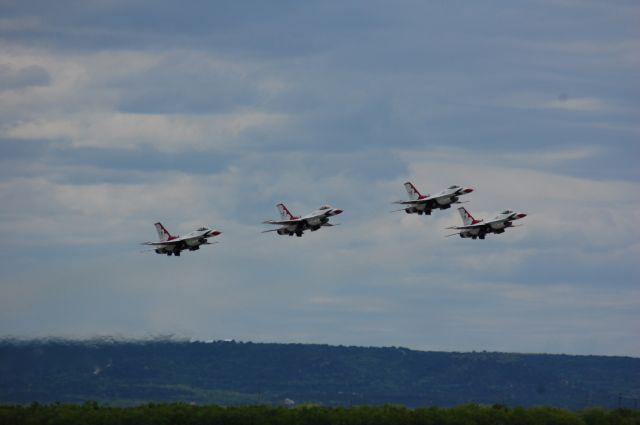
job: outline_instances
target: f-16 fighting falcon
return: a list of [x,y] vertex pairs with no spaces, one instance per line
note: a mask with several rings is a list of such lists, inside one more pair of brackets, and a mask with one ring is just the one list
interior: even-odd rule
[[463,207],[459,207],[458,210],[464,224],[463,226],[456,226],[446,227],[450,229],[460,230],[460,232],[448,235],[449,236],[459,235],[461,238],[484,239],[486,234],[493,233],[497,234],[504,233],[505,229],[509,227],[515,227],[513,221],[521,219],[528,215],[524,213],[518,213],[508,210],[504,211],[489,221],[477,220]]
[[263,224],[270,224],[283,226],[277,229],[263,231],[263,233],[276,231],[279,235],[285,235],[301,237],[305,230],[315,231],[323,227],[330,227],[335,225],[330,223],[328,218],[340,214],[344,211],[327,205],[322,206],[316,210],[304,216],[294,216],[287,208],[284,204],[280,203],[277,207],[280,213],[281,220],[272,220],[264,221]]
[[434,209],[449,209],[453,203],[459,203],[459,197],[466,194],[473,192],[472,188],[466,188],[454,185],[434,195],[422,195],[414,185],[410,182],[406,182],[404,185],[409,196],[410,200],[406,201],[396,201],[393,203],[406,206],[401,209],[395,210],[392,212],[400,211],[404,211],[408,214],[416,213],[420,215],[425,214],[429,216]]
[[218,230],[202,227],[183,236],[171,235],[161,223],[157,222],[155,225],[160,242],[144,242],[143,245],[149,245],[155,247],[154,250],[157,254],[161,254],[180,256],[181,251],[185,250],[194,251],[200,249],[200,245],[206,245],[211,244],[207,238],[218,236],[222,233]]

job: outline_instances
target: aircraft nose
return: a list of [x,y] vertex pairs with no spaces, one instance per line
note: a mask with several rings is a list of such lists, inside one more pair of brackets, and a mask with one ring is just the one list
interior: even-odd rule
[[216,230],[212,230],[214,231],[210,231],[210,236],[217,236],[221,234],[223,232]]
[[520,219],[525,217],[528,215],[525,213],[518,213],[517,215],[517,219],[518,218]]
[[469,187],[467,188],[465,188],[463,192],[466,193],[470,193],[474,191],[474,189]]
[[337,215],[342,213],[344,211],[341,209],[333,209],[332,214],[333,215]]

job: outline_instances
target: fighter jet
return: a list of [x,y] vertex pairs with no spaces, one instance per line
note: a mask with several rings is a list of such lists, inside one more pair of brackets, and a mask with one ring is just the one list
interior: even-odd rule
[[277,207],[280,213],[281,220],[267,220],[262,223],[283,226],[277,229],[268,230],[261,232],[264,233],[276,231],[279,235],[285,235],[301,237],[305,230],[316,231],[322,227],[330,227],[335,225],[330,223],[328,218],[340,214],[344,211],[327,205],[322,206],[316,210],[304,216],[294,216],[287,208],[284,204],[280,203]]
[[192,251],[199,250],[201,245],[206,245],[211,244],[208,240],[208,238],[220,235],[220,231],[206,227],[202,227],[183,236],[171,235],[161,223],[157,222],[155,226],[160,242],[144,242],[143,245],[155,246],[154,250],[157,254],[161,254],[180,256],[181,251],[186,250]]
[[446,227],[450,229],[460,230],[461,231],[447,236],[459,235],[461,238],[484,239],[486,234],[493,233],[497,234],[504,233],[505,229],[511,227],[515,227],[513,221],[521,219],[528,215],[524,213],[516,213],[510,210],[505,210],[489,221],[477,220],[463,207],[459,207],[458,210],[464,224],[463,226],[456,226]]
[[406,182],[404,185],[409,196],[410,200],[406,201],[396,201],[393,203],[407,206],[394,211],[404,211],[408,214],[416,213],[420,215],[425,214],[429,216],[434,209],[449,209],[453,203],[459,203],[459,197],[466,194],[473,192],[472,188],[466,188],[454,185],[434,195],[422,195],[414,185],[410,182]]

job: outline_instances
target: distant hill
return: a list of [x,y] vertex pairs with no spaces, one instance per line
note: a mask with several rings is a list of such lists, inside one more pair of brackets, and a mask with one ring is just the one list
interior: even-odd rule
[[417,351],[404,348],[351,347],[304,344],[268,344],[264,343],[151,341],[137,342],[103,341],[5,341],[0,342],[0,403],[63,402],[83,402],[89,400],[120,405],[130,405],[144,402],[179,401],[199,403],[248,404],[319,403],[325,405],[355,405],[393,403],[409,406],[450,406],[468,402],[527,406],[546,405],[576,409],[591,405],[607,407],[636,407],[640,398],[640,359],[623,357],[517,354],[485,352],[459,353]]

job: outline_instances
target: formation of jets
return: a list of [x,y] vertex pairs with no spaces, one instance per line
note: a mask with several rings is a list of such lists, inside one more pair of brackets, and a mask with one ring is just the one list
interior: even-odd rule
[[[276,206],[280,214],[280,220],[267,220],[262,223],[279,226],[278,228],[263,231],[262,233],[275,232],[279,235],[284,235],[301,237],[305,231],[316,231],[323,227],[331,227],[336,225],[329,222],[331,217],[341,214],[344,210],[325,205],[310,213],[303,216],[294,216],[284,204],[280,203]],[[448,209],[455,204],[461,204],[460,197],[475,191],[471,188],[454,185],[433,195],[424,195],[410,182],[404,184],[410,200],[395,201],[394,204],[402,205],[402,209],[392,211],[404,211],[408,214],[431,215],[432,211]],[[463,206],[458,208],[463,224],[463,226],[448,226],[447,228],[459,231],[448,236],[458,235],[462,238],[484,239],[487,234],[503,234],[507,228],[514,227],[514,221],[524,218],[527,214],[505,210],[492,219],[486,221],[475,219]],[[159,242],[143,242],[144,245],[153,246],[156,253],[161,254],[179,256],[182,250],[196,251],[202,245],[212,244],[207,239],[220,235],[220,231],[206,227],[202,227],[181,237],[171,235],[160,222],[154,223],[159,237]]]

